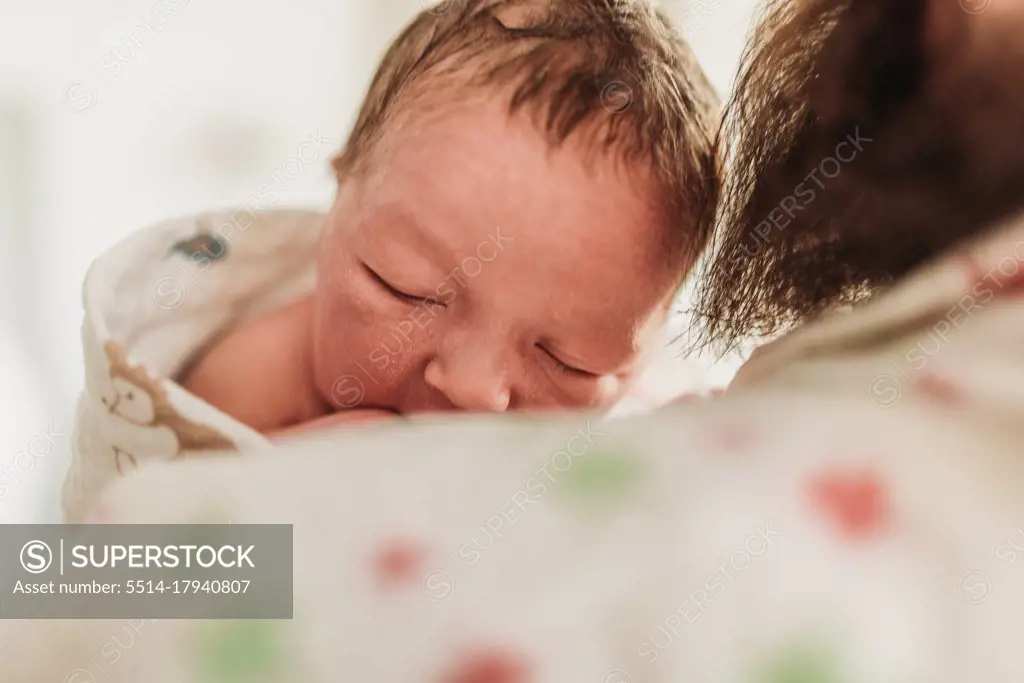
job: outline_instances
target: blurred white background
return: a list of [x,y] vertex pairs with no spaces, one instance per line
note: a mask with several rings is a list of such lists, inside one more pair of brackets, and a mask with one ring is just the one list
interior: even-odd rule
[[[278,205],[329,206],[334,187],[326,160],[346,134],[377,60],[389,39],[427,0],[301,0],[255,3],[244,0],[0,0],[0,522],[57,522],[57,494],[68,460],[75,398],[83,380],[79,343],[81,281],[92,259],[133,230],[171,216],[242,203],[311,137],[326,136],[323,164],[306,164],[301,175],[278,184]],[[753,9],[753,0],[673,0],[662,3],[695,49],[720,93],[727,93]]]

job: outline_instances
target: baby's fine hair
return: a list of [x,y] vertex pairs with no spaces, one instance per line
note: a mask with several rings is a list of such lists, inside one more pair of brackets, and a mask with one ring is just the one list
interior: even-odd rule
[[347,142],[333,164],[340,178],[361,171],[399,103],[421,102],[461,86],[509,94],[509,114],[528,113],[555,147],[575,133],[594,151],[615,153],[625,162],[650,171],[664,196],[659,197],[673,226],[673,242],[694,257],[705,247],[713,224],[720,188],[721,169],[714,142],[719,116],[719,99],[691,50],[664,15],[651,7],[650,0],[445,0],[421,12],[392,43],[380,63]]

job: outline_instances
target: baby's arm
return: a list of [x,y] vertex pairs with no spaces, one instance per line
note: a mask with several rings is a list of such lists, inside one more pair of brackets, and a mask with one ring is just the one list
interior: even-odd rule
[[275,432],[325,415],[328,411],[316,391],[312,378],[310,342],[306,299],[241,325],[216,343],[182,381],[184,388],[232,417],[262,433]]

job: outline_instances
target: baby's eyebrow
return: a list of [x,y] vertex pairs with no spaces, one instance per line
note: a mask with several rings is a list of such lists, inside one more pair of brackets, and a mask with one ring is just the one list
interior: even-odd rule
[[396,239],[407,239],[418,251],[421,247],[424,252],[418,252],[430,262],[440,265],[444,265],[451,261],[451,252],[438,237],[436,232],[428,228],[407,208],[399,204],[390,204],[380,208],[380,221],[395,229],[393,235]]

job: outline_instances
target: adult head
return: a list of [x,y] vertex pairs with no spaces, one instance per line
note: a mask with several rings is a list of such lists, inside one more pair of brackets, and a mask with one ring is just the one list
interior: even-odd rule
[[771,336],[824,310],[857,302],[904,276],[911,270],[1024,207],[1024,95],[1019,75],[1024,67],[1024,4],[1008,0],[905,0],[898,3],[867,0],[771,0],[747,50],[722,133],[729,174],[713,253],[704,269],[696,309],[705,339],[731,345],[747,336]]

